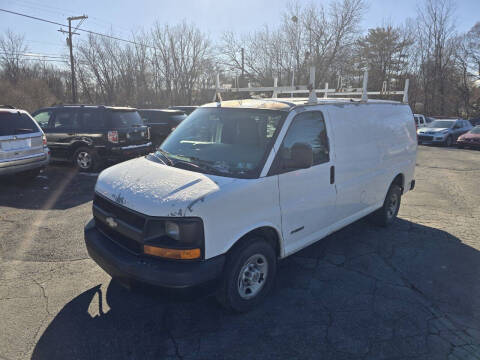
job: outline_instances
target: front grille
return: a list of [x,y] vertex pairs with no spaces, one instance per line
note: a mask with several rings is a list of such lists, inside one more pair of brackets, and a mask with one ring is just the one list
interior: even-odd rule
[[141,231],[143,230],[145,223],[145,218],[142,216],[130,210],[128,210],[118,205],[95,194],[93,204],[108,213],[134,227]]
[[[104,213],[116,219],[120,220],[130,226],[138,230],[139,234],[143,232],[146,218],[134,212],[95,194],[94,198],[93,205]],[[103,216],[95,216],[95,210],[94,208],[95,225],[103,234],[113,242],[133,253],[138,254],[142,253],[142,244],[138,241],[130,237],[132,233],[124,230],[122,227],[113,228],[106,224]]]
[[419,140],[424,140],[429,141],[433,140],[433,136],[431,136],[419,135]]
[[141,244],[114,230],[109,227],[102,222],[96,219],[95,224],[98,229],[107,237],[112,241],[117,244],[135,254],[139,254],[142,252],[142,248]]

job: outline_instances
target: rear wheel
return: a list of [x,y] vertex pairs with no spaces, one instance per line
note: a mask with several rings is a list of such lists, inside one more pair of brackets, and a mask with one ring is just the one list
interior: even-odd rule
[[392,184],[386,196],[383,206],[372,214],[371,218],[375,224],[384,227],[388,226],[394,221],[397,216],[400,207],[401,199],[401,187],[395,184]]
[[92,149],[85,147],[79,147],[75,152],[73,158],[73,162],[76,167],[81,171],[90,172],[88,171],[93,171],[97,168],[99,164],[99,160],[96,152]]
[[266,296],[273,286],[276,273],[276,255],[272,245],[262,238],[251,238],[242,243],[229,254],[227,261],[222,285],[217,294],[217,298],[222,305],[228,309],[240,312],[245,312],[250,310],[259,304]]

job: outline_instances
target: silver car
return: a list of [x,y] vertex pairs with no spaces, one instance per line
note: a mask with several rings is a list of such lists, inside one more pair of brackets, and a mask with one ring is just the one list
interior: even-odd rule
[[418,140],[418,144],[440,144],[449,147],[453,145],[458,137],[472,129],[472,125],[468,120],[456,119],[437,119],[427,125],[429,126],[417,130]]
[[43,132],[37,123],[26,111],[17,109],[10,106],[0,106],[0,175],[17,174],[25,178],[33,178],[37,176],[42,168],[48,164],[50,159],[50,152],[46,143],[46,138]]

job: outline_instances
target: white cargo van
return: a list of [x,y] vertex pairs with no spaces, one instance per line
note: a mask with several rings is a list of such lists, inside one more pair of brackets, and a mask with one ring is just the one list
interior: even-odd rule
[[169,288],[183,288],[217,280],[218,296],[222,303],[238,311],[245,311],[257,304],[271,288],[275,277],[277,262],[370,213],[379,225],[389,225],[395,218],[399,209],[401,196],[413,188],[417,146],[414,118],[409,106],[398,102],[372,100],[365,102],[349,99],[328,99],[315,101],[270,99],[225,101],[201,106],[181,123],[155,153],[108,168],[98,176],[93,204],[93,219],[85,226],[85,240],[90,256],[113,277],[124,281],[138,281]]

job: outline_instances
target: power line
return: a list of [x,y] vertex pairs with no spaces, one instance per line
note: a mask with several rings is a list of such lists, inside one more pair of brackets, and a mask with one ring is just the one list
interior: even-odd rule
[[18,56],[23,57],[29,57],[48,58],[54,58],[65,59],[65,56],[53,55],[37,53],[14,53],[4,52],[0,52],[0,55],[12,57]]
[[[117,37],[96,32],[90,30],[82,29],[78,29],[78,31],[80,31],[94,35],[95,35],[107,38],[136,45],[144,47],[158,50],[158,49],[152,46],[135,42],[135,41],[128,40]],[[33,16],[29,15],[0,8],[0,11],[24,17],[52,24],[66,27],[67,25],[53,21]]]
[[[14,0],[15,5],[19,5],[23,7],[34,9],[39,9],[40,11],[59,14],[63,16],[69,13],[74,13],[79,11],[69,10],[62,8],[53,6],[39,3],[37,2],[25,0]],[[110,28],[115,29],[121,33],[128,33],[131,31],[128,29],[120,26],[111,22],[106,21],[100,18],[93,16],[89,16],[89,22],[96,24],[104,29],[106,24]],[[24,3],[25,5],[19,3]]]

